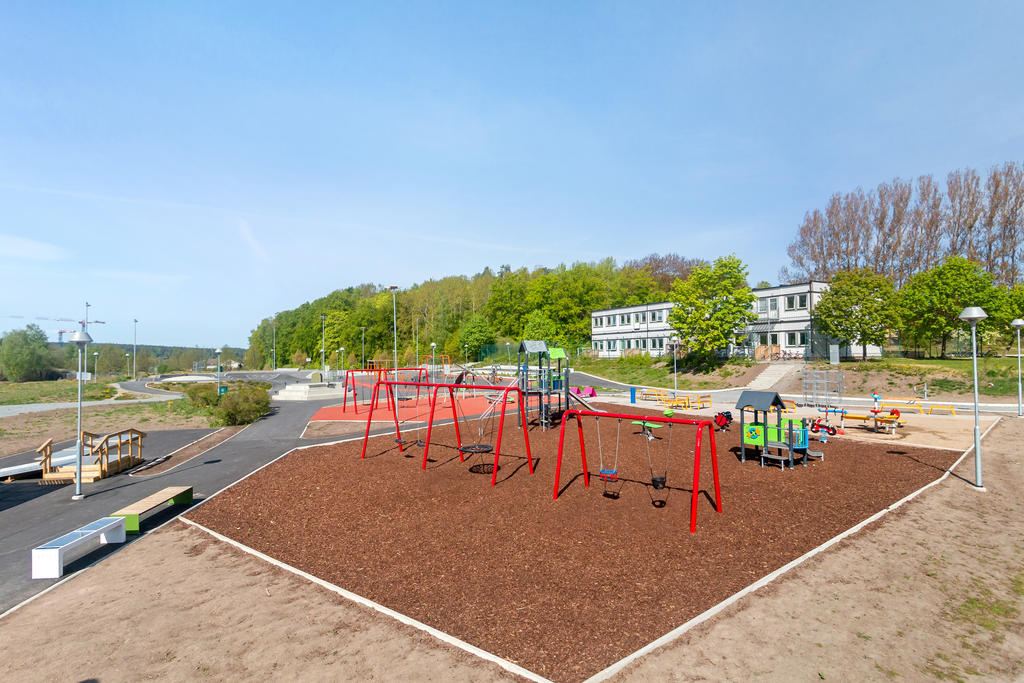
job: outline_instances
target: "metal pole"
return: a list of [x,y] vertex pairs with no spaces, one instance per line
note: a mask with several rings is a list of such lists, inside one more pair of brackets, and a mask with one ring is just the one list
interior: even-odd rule
[[219,397],[220,392],[221,380],[221,351],[219,348],[217,351],[217,392]]
[[365,369],[365,326],[361,326],[361,362],[360,369]]
[[673,342],[673,363],[674,385],[674,397],[678,390],[677,361],[677,350],[678,342]]
[[1021,363],[1021,330],[1018,326],[1017,331],[1018,361],[1018,417],[1024,416],[1024,401],[1022,401]]
[[394,351],[394,380],[398,381],[397,371],[398,367],[397,350],[397,321],[396,294],[397,286],[392,286],[390,287],[393,297],[393,329]]
[[418,316],[415,320],[415,329],[414,333],[415,341],[415,366],[419,367],[420,361],[419,362],[418,343]]
[[982,456],[979,417],[979,402],[976,339],[976,322],[972,321],[971,326],[972,350],[972,358],[974,382],[974,418],[975,422],[974,431],[975,466],[976,474],[976,485],[979,489],[983,488],[982,475]]
[[76,480],[75,493],[72,499],[79,500],[83,498],[81,487],[81,471],[83,455],[82,432],[82,384],[83,362],[83,349],[81,343],[78,346],[78,373],[77,392],[78,396],[77,415],[77,439]]
[[322,314],[321,316],[322,324],[322,345],[321,349],[322,363],[322,381],[326,381],[326,374],[325,351],[325,325],[326,315]]
[[131,367],[130,356],[131,355],[126,352],[125,357],[126,355],[126,375],[130,377],[131,375]]
[[98,352],[93,352],[94,360],[94,364],[93,383],[95,383],[97,378],[98,372]]
[[131,373],[133,380],[137,379],[137,326],[138,320],[133,318],[133,341],[132,364],[133,372]]
[[272,360],[273,369],[276,371],[277,368],[276,363],[276,319],[272,322],[273,337]]

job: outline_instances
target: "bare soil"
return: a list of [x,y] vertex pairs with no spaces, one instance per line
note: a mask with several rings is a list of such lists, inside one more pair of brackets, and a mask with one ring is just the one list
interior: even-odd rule
[[[661,475],[669,448],[667,427],[649,442],[630,421],[600,420],[602,449],[598,449],[596,421],[584,421],[592,482],[584,488],[576,434],[562,466],[560,498],[552,501],[558,430],[531,431],[531,448],[541,456],[534,476],[527,473],[524,447],[513,423],[505,427],[498,487],[491,488],[487,455],[460,464],[452,427],[434,428],[429,469],[420,471],[422,451],[413,447],[404,457],[388,437],[371,440],[367,459],[360,460],[361,441],[296,452],[259,472],[194,511],[188,517],[296,567],[386,605],[544,675],[561,680],[584,679],[824,541],[940,476],[958,455],[950,451],[830,439],[826,459],[792,471],[738,460],[738,430],[718,434],[724,515],[714,514],[710,456],[704,450],[696,535],[688,533],[695,429],[674,426],[668,490],[651,488],[651,471]],[[604,498],[597,471],[612,464],[617,431],[620,446],[618,499]],[[462,432],[474,434],[469,422]]]
[[[961,680],[981,674],[987,680],[1019,680],[1022,674],[1024,516],[1019,492],[1024,486],[1024,469],[1018,445],[1024,437],[1024,421],[1004,420],[985,440],[985,494],[976,491],[960,477],[950,477],[866,529],[794,569],[768,587],[755,592],[618,675],[615,680]],[[9,680],[137,680],[141,678],[239,680],[499,680],[507,677],[497,668],[237,550],[177,522],[146,537],[0,621],[0,638],[7,646],[0,662],[0,677]],[[529,611],[538,598],[534,591],[552,571],[580,578],[584,590],[568,590],[556,608],[570,616],[583,604],[637,589],[625,580],[609,593],[592,593],[589,572],[556,565],[564,545],[607,542],[588,534],[585,512],[577,503],[570,515],[578,531],[559,541],[544,562],[522,569],[521,596]],[[391,561],[380,571],[398,575],[399,593],[420,581],[464,585],[465,610],[483,609],[471,570],[474,553],[450,575],[437,563],[412,572],[387,542],[392,524],[383,521],[379,549]],[[464,516],[462,508],[444,509],[437,500],[434,511],[439,518],[457,517],[461,525],[488,527],[515,510],[504,501],[475,516]],[[467,497],[497,504],[491,493],[448,466],[421,475],[420,480],[442,473]],[[725,512],[720,518],[703,507],[696,540],[708,536],[713,519],[724,521],[737,512],[722,460]],[[764,483],[800,478],[824,466],[839,468],[839,456],[830,453],[823,464],[794,471],[764,470]],[[381,521],[409,502],[404,485],[395,491],[397,503],[380,510],[363,505],[357,514]],[[547,648],[572,650],[600,644],[601,638],[588,631],[582,644],[550,639]],[[816,526],[815,510],[807,505],[795,525]],[[749,535],[756,535],[765,521],[757,516],[744,520]],[[623,620],[612,639],[629,639],[632,624]],[[973,479],[973,460],[969,455],[956,474]],[[430,518],[406,520],[426,530],[439,524]],[[346,549],[326,549],[343,562],[352,559]],[[741,565],[746,548],[741,544],[729,549]],[[550,485],[551,471],[543,462],[538,474]],[[110,633],[131,633],[132,648]],[[390,478],[377,482],[390,490]]]
[[[53,438],[55,443],[76,438],[77,416],[76,408],[59,410],[19,414],[0,418],[0,457],[22,453],[36,448],[49,438]],[[205,428],[209,426],[207,418],[200,416],[189,417],[170,413],[158,413],[146,403],[121,406],[83,406],[83,427],[88,431],[104,434],[132,427],[145,431]]]

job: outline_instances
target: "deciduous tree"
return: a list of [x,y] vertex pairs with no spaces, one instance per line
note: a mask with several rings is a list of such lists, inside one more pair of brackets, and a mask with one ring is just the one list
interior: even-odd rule
[[690,352],[705,355],[710,355],[734,342],[738,332],[750,321],[756,320],[757,316],[752,310],[752,303],[757,299],[746,282],[747,270],[741,260],[734,255],[716,259],[711,265],[700,265],[692,270],[688,279],[675,281],[669,299],[676,304],[669,316],[669,322],[678,333],[682,347]]
[[858,344],[862,345],[862,359],[867,357],[867,344],[882,346],[885,342],[887,331],[899,322],[895,289],[889,280],[864,268],[837,273],[832,279],[829,288],[815,306],[816,327],[825,333],[850,345]]

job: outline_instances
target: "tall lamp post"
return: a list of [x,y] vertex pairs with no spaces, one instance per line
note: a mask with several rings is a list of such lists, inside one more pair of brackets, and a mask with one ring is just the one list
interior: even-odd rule
[[436,374],[436,343],[432,341],[430,345],[431,349],[432,361],[431,366],[431,370]]
[[272,362],[273,368],[276,372],[277,367],[276,360],[276,317],[272,322],[273,337],[272,358]]
[[365,326],[361,326],[361,362],[360,369],[365,369]]
[[979,415],[978,377],[977,364],[976,327],[978,322],[987,318],[987,313],[980,307],[967,307],[957,316],[962,320],[969,323],[971,327],[973,373],[974,383],[974,417],[975,421],[974,432],[975,465],[976,475],[976,488],[984,491],[982,476],[982,456],[980,432]]
[[670,339],[671,343],[673,356],[673,367],[674,389],[674,398],[678,390],[677,361],[679,337],[674,335]]
[[418,349],[418,317],[414,320],[415,326],[414,332],[415,348],[415,365],[418,367],[420,363]]
[[322,360],[321,358],[322,374],[322,380],[326,381],[325,343],[325,327],[326,315],[321,313],[322,329],[322,341],[321,352]]
[[341,346],[339,349],[338,364],[338,368],[339,372],[344,366],[344,357],[345,347]]
[[94,364],[94,368],[92,381],[95,382],[98,372],[98,352],[93,352]]
[[1018,357],[1018,417],[1024,416],[1024,401],[1022,401],[1021,359],[1021,328],[1024,327],[1024,320],[1017,318],[1010,323],[1016,330],[1017,335]]
[[397,349],[397,320],[396,297],[396,290],[399,288],[395,285],[393,285],[388,287],[391,290],[393,299],[393,328],[394,350],[394,381],[398,380],[397,372],[398,368]]
[[507,357],[509,366],[511,366],[510,349],[510,342],[506,342]]
[[126,358],[126,376],[131,377],[131,367],[130,354],[126,352],[125,354]]
[[137,379],[137,323],[140,322],[136,319],[133,319],[133,340],[132,363],[132,371],[131,376],[133,380]]
[[88,333],[83,329],[74,333],[70,339],[71,343],[75,344],[78,350],[77,394],[78,398],[77,409],[77,439],[76,450],[77,454],[76,463],[76,478],[75,493],[71,500],[80,500],[84,498],[81,489],[81,471],[83,455],[82,432],[82,386],[83,364],[83,352],[88,343],[92,341]]
[[219,397],[220,392],[221,380],[221,360],[222,348],[216,348],[217,358],[217,392]]

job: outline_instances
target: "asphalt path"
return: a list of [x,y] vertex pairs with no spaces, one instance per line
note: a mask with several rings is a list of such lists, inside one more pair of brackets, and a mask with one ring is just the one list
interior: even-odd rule
[[[193,485],[195,504],[297,446],[336,441],[337,438],[299,439],[310,417],[323,406],[338,403],[334,400],[304,402],[284,402],[273,404],[271,413],[216,447],[170,471],[146,477],[121,474],[83,486],[84,501],[71,501],[74,485],[42,486],[31,480],[0,485],[0,613],[53,584],[58,580],[31,580],[31,549],[143,498],[167,486]],[[155,433],[146,439],[146,459],[155,459],[193,441],[210,430],[179,430]],[[104,546],[66,565],[65,576],[97,561],[124,546]],[[185,506],[164,507],[143,520],[143,530],[150,529],[186,511]],[[129,543],[140,538],[130,536]]]

